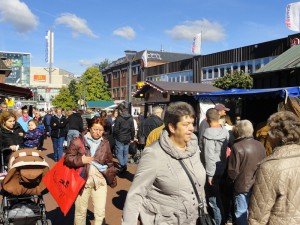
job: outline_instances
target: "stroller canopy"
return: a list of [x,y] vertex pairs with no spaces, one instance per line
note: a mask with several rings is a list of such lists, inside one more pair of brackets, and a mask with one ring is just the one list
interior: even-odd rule
[[32,149],[25,149],[14,152],[11,156],[9,160],[8,169],[8,173],[2,182],[2,188],[9,193],[16,196],[23,195],[41,195],[41,192],[45,190],[46,188],[43,182],[42,183],[42,179],[49,170],[49,166],[45,159],[40,155],[40,151]]

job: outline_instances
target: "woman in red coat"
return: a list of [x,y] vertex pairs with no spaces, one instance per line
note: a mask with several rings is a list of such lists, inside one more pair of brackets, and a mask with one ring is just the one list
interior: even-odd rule
[[[86,225],[86,216],[89,198],[92,197],[92,200],[94,208],[95,225],[101,225],[105,217],[105,210],[107,190],[107,181],[112,188],[116,185],[116,173],[107,173],[109,168],[113,167],[113,159],[109,144],[109,143],[103,136],[104,128],[106,124],[106,120],[100,117],[96,116],[90,121],[88,132],[82,135],[82,139],[78,138],[71,141],[65,159],[65,164],[70,167],[75,168],[83,167],[82,175],[86,181],[86,184],[78,196],[75,202],[75,224]],[[111,179],[114,182],[110,183]]]

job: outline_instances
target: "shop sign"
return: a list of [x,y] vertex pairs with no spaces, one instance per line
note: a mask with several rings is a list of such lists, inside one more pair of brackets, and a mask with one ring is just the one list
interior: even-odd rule
[[34,75],[34,81],[38,81],[45,82],[46,80],[46,75]]
[[292,47],[296,45],[299,45],[300,43],[300,39],[298,38],[294,38],[293,40],[292,38],[291,47]]

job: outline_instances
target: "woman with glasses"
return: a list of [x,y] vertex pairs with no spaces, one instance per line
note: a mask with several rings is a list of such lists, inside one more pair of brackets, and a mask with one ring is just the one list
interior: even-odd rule
[[[83,172],[81,173],[86,181],[85,185],[78,196],[75,202],[75,224],[86,225],[86,216],[88,205],[88,201],[91,196],[94,208],[95,225],[102,225],[105,215],[105,210],[107,190],[107,183],[103,174],[108,168],[113,167],[113,159],[108,140],[104,138],[103,133],[107,121],[99,116],[95,116],[90,122],[88,126],[88,132],[82,133],[82,138],[73,139],[70,143],[65,159],[65,164],[72,168],[76,168],[83,167]],[[116,179],[115,174],[110,174],[110,178],[114,182],[109,186],[113,187],[116,186]]]

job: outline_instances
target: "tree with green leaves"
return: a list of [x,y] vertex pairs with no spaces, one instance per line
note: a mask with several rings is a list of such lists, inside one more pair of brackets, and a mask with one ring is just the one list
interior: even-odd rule
[[104,82],[102,73],[100,72],[98,67],[97,66],[93,66],[88,68],[87,68],[84,74],[82,75],[78,85],[79,96],[85,96],[86,101],[110,101],[112,100],[111,96],[111,92],[108,89],[108,84]]
[[228,90],[233,88],[246,89],[251,89],[253,86],[253,78],[248,74],[244,73],[244,71],[239,72],[239,71],[236,70],[232,73],[227,73],[226,75],[215,80],[213,85],[218,88],[225,90]]
[[101,62],[98,64],[96,64],[94,65],[98,67],[101,72],[102,70],[102,69],[106,68],[110,62],[109,59],[105,58],[107,59],[105,59]]
[[78,85],[76,81],[77,80],[71,80],[68,86],[69,91],[71,96],[73,96],[73,99],[76,104],[80,96],[78,90]]
[[72,95],[70,93],[69,89],[66,87],[62,87],[60,90],[58,95],[52,100],[52,104],[56,107],[60,107],[69,110],[67,109],[71,109],[77,106],[77,105],[74,101],[74,99]]

